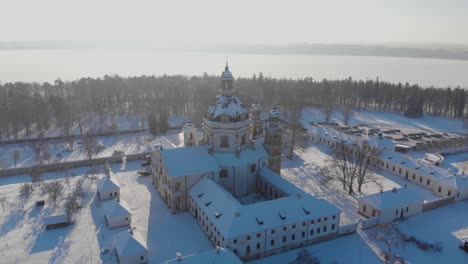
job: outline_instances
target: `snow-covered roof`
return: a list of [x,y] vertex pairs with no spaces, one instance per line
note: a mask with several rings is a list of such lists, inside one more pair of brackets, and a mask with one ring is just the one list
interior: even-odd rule
[[222,115],[226,115],[230,117],[238,117],[242,115],[243,114],[248,114],[248,111],[237,96],[231,96],[229,97],[221,95],[218,95],[216,104],[209,106],[208,111],[209,114],[213,115],[213,118],[217,118],[217,117]]
[[69,220],[67,215],[65,214],[61,214],[63,215],[58,215],[45,217],[43,221],[44,225],[51,225],[68,222]]
[[164,149],[178,148],[177,147],[177,146],[166,137],[165,136],[161,136],[156,139],[149,142],[148,145],[149,145],[151,150],[155,150],[156,148],[161,147]]
[[364,139],[364,143],[368,145],[373,148],[380,150],[394,150],[395,148],[395,143],[391,139],[383,137],[373,136],[368,136],[368,137]]
[[305,192],[301,189],[295,186],[295,185],[283,178],[279,175],[271,170],[267,168],[263,168],[259,171],[259,175],[263,177],[278,188],[282,190],[284,192],[291,196],[298,194],[302,194],[305,195]]
[[126,230],[114,236],[114,245],[117,252],[118,256],[133,256],[147,254],[147,249],[146,244],[142,237],[137,233],[133,232],[130,230]]
[[366,196],[359,198],[360,203],[368,204],[377,209],[381,210],[388,209],[392,209],[401,207],[417,201],[423,202],[425,200],[421,196],[412,190],[408,188],[398,188],[400,189],[386,191],[384,192]]
[[355,136],[350,135],[343,133],[340,132],[332,128],[324,126],[321,126],[316,129],[317,136],[318,135],[324,138],[329,138],[334,141],[337,142],[344,142],[345,144],[349,144],[355,142],[356,139]]
[[117,200],[110,200],[105,202],[103,206],[104,210],[105,216],[109,219],[127,216],[131,214],[130,210],[126,202],[122,200],[123,201],[118,202]]
[[165,149],[161,150],[161,154],[167,169],[169,176],[174,177],[185,176],[190,175],[201,174],[209,172],[217,172],[221,170],[213,156],[209,154],[207,145],[199,145],[201,146],[196,146],[180,148]]
[[215,158],[219,165],[224,167],[228,166],[232,166],[240,164],[251,164],[257,162],[259,159],[268,157],[268,154],[262,144],[257,143],[255,149],[247,148],[241,150],[239,156],[236,156],[236,154],[231,152],[214,152],[213,157]]
[[242,264],[238,257],[229,249],[222,248],[218,248],[205,251],[181,257],[178,260],[177,258],[167,261],[166,264],[174,264],[178,263],[187,264],[214,263],[225,264]]
[[461,175],[456,175],[445,178],[438,181],[439,184],[449,187],[449,188],[454,189],[460,191],[468,188],[468,176],[464,174],[459,174]]
[[242,205],[228,192],[222,187],[210,179],[205,178],[191,188],[190,194],[205,213],[209,219],[226,238],[230,238],[278,227],[324,216],[334,214],[338,214],[342,211],[330,203],[324,200],[315,198],[308,194],[298,195],[246,205]]
[[120,185],[117,179],[110,174],[108,177],[105,177],[103,178],[97,182],[97,188],[99,192],[103,193],[119,191],[120,189]]

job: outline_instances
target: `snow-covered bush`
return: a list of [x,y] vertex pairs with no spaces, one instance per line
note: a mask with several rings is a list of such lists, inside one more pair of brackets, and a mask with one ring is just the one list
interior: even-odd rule
[[290,262],[288,263],[290,264],[320,264],[320,260],[316,257],[311,255],[308,251],[304,249],[304,250],[298,252],[297,256],[295,257],[297,258]]
[[23,198],[28,198],[32,192],[33,190],[32,184],[28,183],[25,183],[20,186],[20,190],[19,191],[21,196],[25,197]]

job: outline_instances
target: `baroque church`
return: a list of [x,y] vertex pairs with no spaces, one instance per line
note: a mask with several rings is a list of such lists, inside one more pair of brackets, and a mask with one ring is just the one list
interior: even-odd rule
[[[307,194],[280,176],[281,164],[282,134],[279,111],[274,107],[268,113],[268,117],[265,124],[261,117],[262,107],[256,102],[248,110],[235,94],[234,78],[227,64],[221,75],[219,93],[214,104],[210,106],[203,120],[203,136],[199,137],[195,125],[189,121],[183,127],[184,147],[178,147],[161,139],[152,154],[152,171],[153,183],[163,200],[171,211],[190,211],[214,245],[231,249],[242,260],[255,259],[275,253],[337,236],[338,232],[340,210],[326,201]],[[242,202],[247,196],[262,197],[258,201]]]

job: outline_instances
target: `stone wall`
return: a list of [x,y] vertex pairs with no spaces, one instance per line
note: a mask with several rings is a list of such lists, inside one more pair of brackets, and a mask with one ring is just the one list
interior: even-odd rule
[[[92,166],[99,165],[107,163],[118,163],[122,162],[122,156],[113,156],[111,157],[98,158],[90,160],[81,160],[65,162],[34,166],[30,167],[15,168],[11,169],[0,170],[0,177],[19,175],[26,174],[38,173],[42,173],[56,171],[86,166]],[[131,161],[140,160],[144,159],[149,152],[139,153],[135,154],[125,155],[127,162]]]

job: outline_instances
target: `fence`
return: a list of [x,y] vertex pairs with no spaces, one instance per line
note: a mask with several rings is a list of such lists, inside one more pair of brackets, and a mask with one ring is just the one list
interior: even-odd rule
[[455,201],[455,197],[453,196],[448,196],[450,197],[446,197],[438,199],[433,201],[425,202],[423,205],[423,212],[427,211],[444,206],[449,204]]
[[[112,156],[110,157],[98,158],[90,160],[81,160],[65,162],[34,166],[30,167],[14,168],[12,169],[0,170],[0,177],[26,174],[39,173],[49,172],[53,171],[57,171],[86,166],[92,166],[99,165],[107,163],[118,163],[122,161],[122,156]],[[132,161],[144,159],[150,152],[141,153],[125,155],[127,161]]]
[[356,232],[358,227],[359,221],[357,221],[346,225],[340,226],[339,229],[338,235],[341,236],[342,236],[354,233]]
[[[60,140],[75,139],[82,138],[89,135],[71,135],[67,136],[46,137],[42,138],[25,138],[21,139],[5,140],[0,140],[0,145],[6,144],[27,143],[29,142],[44,141]],[[141,132],[149,130],[146,128],[143,129],[139,129],[129,130],[114,132],[108,132],[96,133],[92,135],[94,136],[105,136],[121,134],[128,134]]]
[[378,225],[380,221],[380,217],[378,216],[374,216],[376,217],[369,218],[362,221],[361,229],[365,229]]

